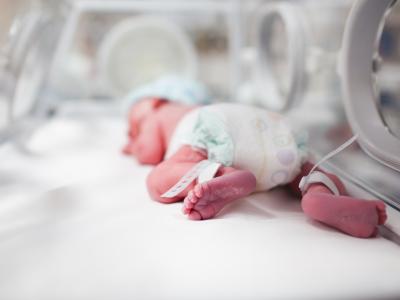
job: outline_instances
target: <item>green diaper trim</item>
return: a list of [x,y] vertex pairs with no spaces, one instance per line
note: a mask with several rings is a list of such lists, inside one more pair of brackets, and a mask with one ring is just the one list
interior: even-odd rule
[[233,162],[234,150],[233,142],[226,125],[217,114],[204,109],[201,109],[193,131],[190,144],[196,147],[206,149],[208,153],[208,160],[220,163],[226,166],[231,166]]

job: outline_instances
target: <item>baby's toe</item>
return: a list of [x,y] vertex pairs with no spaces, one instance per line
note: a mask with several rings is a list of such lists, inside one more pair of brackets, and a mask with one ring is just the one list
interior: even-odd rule
[[182,206],[182,210],[183,214],[186,214],[190,213],[191,209],[192,208],[187,207],[185,204]]
[[201,198],[203,197],[204,193],[204,189],[203,184],[198,184],[194,187],[193,191],[196,196],[196,197]]
[[200,213],[194,210],[192,210],[189,214],[189,216],[188,214],[190,220],[202,220],[202,217]]
[[196,198],[193,193],[192,191],[189,191],[187,195],[184,200],[184,204],[187,206],[193,205],[191,204],[196,201],[193,199]]
[[192,192],[190,191],[184,199],[183,201],[183,205],[182,210],[184,213],[188,213],[188,209],[189,211],[193,206],[192,202],[191,204],[191,199],[193,196]]
[[187,210],[188,212],[192,209],[194,208],[194,204],[189,201],[186,203],[185,202],[183,206],[186,212]]
[[382,201],[376,201],[376,207],[378,214],[378,224],[381,225],[385,223],[387,219],[386,206]]
[[187,205],[191,207],[191,208],[198,202],[199,198],[194,191],[193,189],[192,191],[190,191],[185,199],[186,200],[187,198]]

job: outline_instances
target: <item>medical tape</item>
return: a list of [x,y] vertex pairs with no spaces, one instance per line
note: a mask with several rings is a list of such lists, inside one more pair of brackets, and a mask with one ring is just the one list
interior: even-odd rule
[[340,194],[338,189],[335,184],[327,175],[323,173],[318,171],[314,171],[314,172],[308,175],[307,178],[305,177],[302,178],[299,184],[299,186],[302,191],[302,192],[306,191],[311,184],[316,183],[321,183],[325,185],[334,195],[339,196]]
[[199,175],[198,177],[198,181],[199,183],[203,183],[208,181],[215,177],[216,174],[221,166],[221,164],[219,163],[213,162],[207,166]]
[[198,163],[191,169],[171,188],[160,197],[167,198],[172,198],[176,196],[184,190],[195,180],[200,176],[202,181],[199,180],[199,182],[203,182],[209,180],[214,177],[220,166],[220,164],[207,160],[203,160]]
[[[343,151],[357,140],[358,135],[354,135],[354,136],[341,145],[337,148],[326,155],[316,164],[313,167],[308,174],[308,175],[303,177],[300,182],[299,185],[300,190],[304,193],[307,189],[310,184],[319,182],[323,184],[329,188],[334,194],[339,194],[335,184],[333,182],[328,176],[322,176],[319,174],[317,174],[322,172],[315,172],[316,168],[323,163],[335,155]],[[336,188],[331,188],[333,184]],[[313,173],[317,173],[314,177]]]

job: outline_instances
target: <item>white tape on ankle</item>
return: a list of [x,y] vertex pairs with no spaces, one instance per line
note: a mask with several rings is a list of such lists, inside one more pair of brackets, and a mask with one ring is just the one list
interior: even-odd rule
[[184,190],[195,180],[199,177],[199,182],[204,182],[209,180],[213,178],[221,165],[221,164],[217,163],[207,160],[203,160],[198,163],[191,169],[171,188],[160,197],[167,198],[172,198],[176,196]]
[[358,136],[359,135],[355,135],[341,145],[336,149],[332,151],[325,156],[317,163],[313,167],[308,174],[308,175],[303,177],[300,182],[299,185],[300,190],[304,193],[306,191],[310,184],[315,183],[321,183],[328,187],[335,195],[340,195],[338,190],[336,186],[332,180],[328,176],[321,172],[315,171],[319,165],[326,161],[335,155],[339,153],[344,150],[357,140]]
[[318,171],[314,171],[314,172],[308,175],[309,176],[304,176],[301,180],[299,184],[299,187],[303,194],[304,193],[305,193],[311,184],[316,183],[321,183],[325,185],[329,190],[331,190],[334,195],[339,196],[340,194],[338,189],[335,184],[327,175],[323,173]]

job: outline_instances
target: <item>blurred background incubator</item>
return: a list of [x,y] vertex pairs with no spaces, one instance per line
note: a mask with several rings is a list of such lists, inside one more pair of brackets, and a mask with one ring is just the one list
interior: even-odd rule
[[[400,7],[394,2],[381,2],[375,5],[381,7],[378,22],[363,30],[374,37],[374,44],[365,62],[365,83],[351,83],[350,69],[358,69],[356,59],[345,59],[357,47],[345,41],[359,34],[353,24],[366,22],[358,11],[368,10],[368,1],[306,1],[194,1],[106,1],[61,1],[43,0],[9,1],[3,0],[0,29],[0,142],[20,141],[49,118],[59,115],[65,110],[73,110],[76,115],[89,108],[120,115],[124,97],[132,90],[166,75],[175,75],[203,82],[218,100],[243,102],[283,112],[308,131],[310,148],[317,158],[337,147],[354,133],[359,135],[360,148],[355,146],[334,157],[329,164],[344,176],[385,201],[395,209],[399,209],[399,191],[396,183],[399,177],[400,159],[393,151],[400,136],[400,88]],[[363,103],[375,114],[369,116],[367,111],[353,108],[353,103],[358,103],[354,94],[357,90],[370,91],[371,98]],[[367,126],[376,123],[390,133],[390,141],[373,142],[373,137],[382,135]],[[353,112],[362,111],[362,118]],[[357,128],[364,128],[361,134]]]
[[[185,222],[175,206],[161,207],[147,199],[144,180],[150,168],[136,164],[119,153],[126,135],[126,95],[137,88],[162,77],[171,75],[202,82],[209,88],[215,100],[246,103],[281,112],[297,127],[303,129],[315,162],[356,134],[357,142],[321,165],[344,179],[354,196],[383,199],[388,206],[389,222],[380,231],[393,239],[400,237],[400,4],[390,0],[252,0],[0,0],[0,242],[0,257],[6,257],[2,269],[8,284],[0,287],[0,296],[35,291],[40,299],[54,299],[54,295],[73,293],[70,282],[75,282],[77,289],[93,295],[104,290],[146,291],[149,299],[160,291],[147,283],[157,276],[168,296],[185,291],[180,271],[190,272],[180,250],[211,261],[219,255],[203,255],[211,250],[224,257],[231,255],[229,268],[241,271],[209,270],[201,259],[193,265],[189,287],[205,278],[219,280],[227,276],[232,280],[216,290],[222,295],[232,288],[240,291],[229,294],[251,299],[246,295],[273,295],[261,298],[290,298],[321,299],[325,297],[348,299],[349,291],[357,299],[366,299],[379,289],[389,299],[397,299],[399,294],[398,277],[395,260],[383,260],[376,255],[391,253],[397,260],[398,250],[379,238],[361,242],[306,222],[298,201],[287,201],[289,196],[278,190],[261,196],[255,195],[239,204],[245,215],[202,223]],[[321,256],[321,260],[310,268],[309,259],[297,260],[299,249],[306,255]],[[393,276],[376,283],[391,265]],[[110,279],[114,272],[98,272],[101,268],[113,270],[121,276]],[[242,270],[253,280],[242,284]],[[207,298],[202,285],[198,291],[199,299]],[[355,274],[343,272],[343,260]],[[181,276],[164,276],[171,269]],[[43,285],[37,278],[43,278],[52,284]],[[206,266],[207,275],[196,271]],[[338,252],[331,242],[346,250]],[[203,240],[213,245],[206,249]],[[156,260],[162,255],[172,259]],[[313,285],[303,285],[308,278]],[[136,272],[138,265],[145,275]],[[173,288],[177,277],[179,288]],[[284,280],[275,274],[285,274]],[[285,285],[291,279],[291,288]],[[228,251],[224,248],[236,244]],[[326,252],[332,260],[326,260]]]
[[[22,140],[19,136],[32,133],[37,126],[68,108],[78,111],[91,105],[108,112],[120,113],[124,97],[132,90],[160,77],[171,74],[200,81],[207,85],[218,100],[244,102],[283,112],[308,131],[311,148],[317,158],[330,151],[355,133],[359,134],[359,145],[374,158],[370,158],[359,147],[353,147],[332,159],[331,164],[345,173],[353,180],[395,208],[399,208],[399,191],[396,187],[400,165],[398,155],[392,153],[400,136],[399,100],[400,60],[400,9],[395,2],[381,2],[375,5],[382,8],[375,24],[363,30],[374,36],[374,45],[366,55],[365,83],[347,84],[356,76],[350,76],[351,69],[358,70],[357,59],[345,59],[357,46],[345,41],[362,34],[357,33],[357,22],[367,22],[361,17],[369,1],[223,1],[106,1],[47,1],[43,0],[9,1],[3,0],[0,29],[0,142]],[[354,107],[356,90],[370,91],[371,99],[364,102],[374,115]],[[382,136],[368,126],[376,123],[391,135],[386,141],[374,142],[373,136]],[[357,161],[350,170],[348,160]],[[356,111],[362,111],[364,118],[357,115]]]

